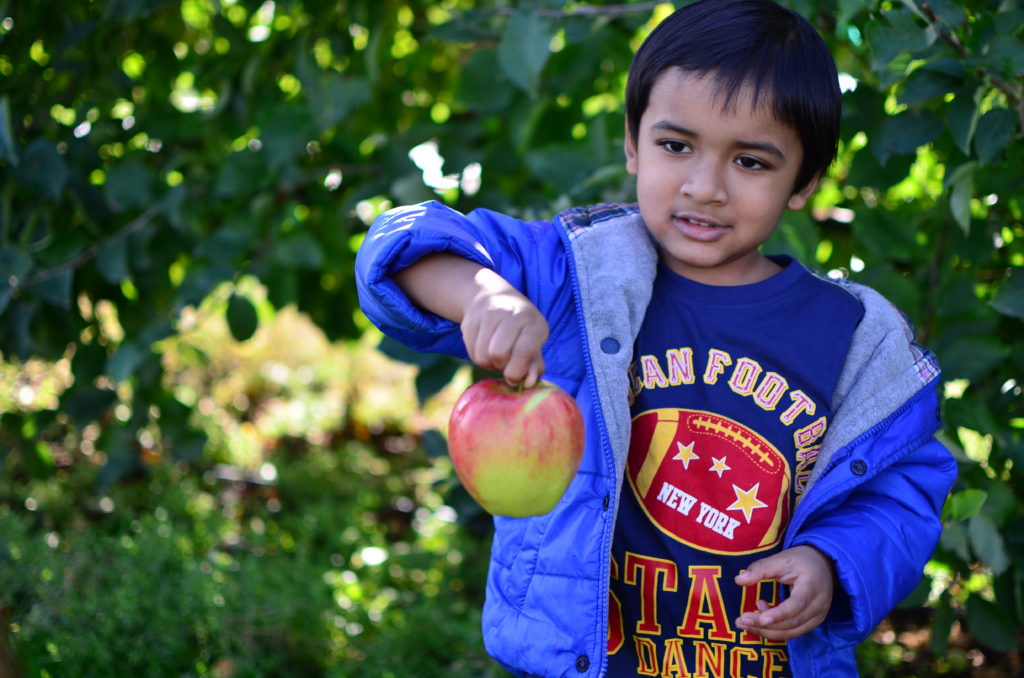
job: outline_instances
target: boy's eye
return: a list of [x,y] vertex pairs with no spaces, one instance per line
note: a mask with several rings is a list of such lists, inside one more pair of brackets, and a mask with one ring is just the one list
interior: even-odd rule
[[678,140],[665,140],[659,143],[664,148],[671,153],[677,154],[684,153],[689,150],[690,146],[685,142]]
[[749,156],[741,156],[734,161],[743,168],[746,169],[768,169],[768,165],[764,162],[756,158]]

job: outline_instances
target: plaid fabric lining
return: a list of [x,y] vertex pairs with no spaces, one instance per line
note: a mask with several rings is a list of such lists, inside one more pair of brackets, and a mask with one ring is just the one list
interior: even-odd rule
[[923,384],[927,384],[937,377],[941,373],[937,358],[933,353],[916,344],[912,343],[911,350],[915,357],[919,376]]
[[601,222],[621,217],[636,215],[639,211],[637,204],[607,203],[602,203],[588,206],[571,208],[556,215],[554,221],[565,229],[571,240],[586,231],[589,227]]

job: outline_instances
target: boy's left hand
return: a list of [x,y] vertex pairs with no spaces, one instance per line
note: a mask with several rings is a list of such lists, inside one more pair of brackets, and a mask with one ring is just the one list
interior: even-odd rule
[[766,601],[759,600],[757,604],[759,612],[744,612],[736,621],[737,627],[761,636],[769,640],[786,640],[797,637],[812,630],[823,622],[830,608],[834,591],[834,564],[829,558],[812,546],[800,545],[780,552],[751,564],[748,569],[737,576],[734,581],[740,586],[750,586],[764,580],[775,580],[782,584],[790,586],[790,595],[780,604],[772,608]]

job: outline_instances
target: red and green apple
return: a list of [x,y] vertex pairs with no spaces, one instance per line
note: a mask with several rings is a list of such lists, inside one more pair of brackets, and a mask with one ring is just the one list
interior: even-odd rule
[[579,467],[583,452],[584,428],[582,415],[574,398],[551,382],[542,381],[532,388],[524,389],[510,386],[500,379],[485,379],[470,386],[460,397],[453,408],[449,423],[449,450],[456,474],[468,492],[485,510],[494,515],[521,517],[546,514],[559,502]]

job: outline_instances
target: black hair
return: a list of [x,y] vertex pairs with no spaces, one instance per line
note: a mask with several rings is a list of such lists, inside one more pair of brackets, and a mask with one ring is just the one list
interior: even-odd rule
[[630,69],[626,92],[626,115],[629,132],[634,141],[638,139],[640,120],[647,107],[651,90],[660,74],[673,67],[703,75],[711,75],[727,109],[737,91],[749,83],[753,89],[753,105],[766,100],[777,120],[797,132],[803,148],[803,161],[795,182],[794,193],[803,188],[817,175],[825,173],[836,155],[841,113],[841,95],[834,60],[822,38],[805,18],[771,0],[699,0],[674,12],[653,30],[636,53]]

